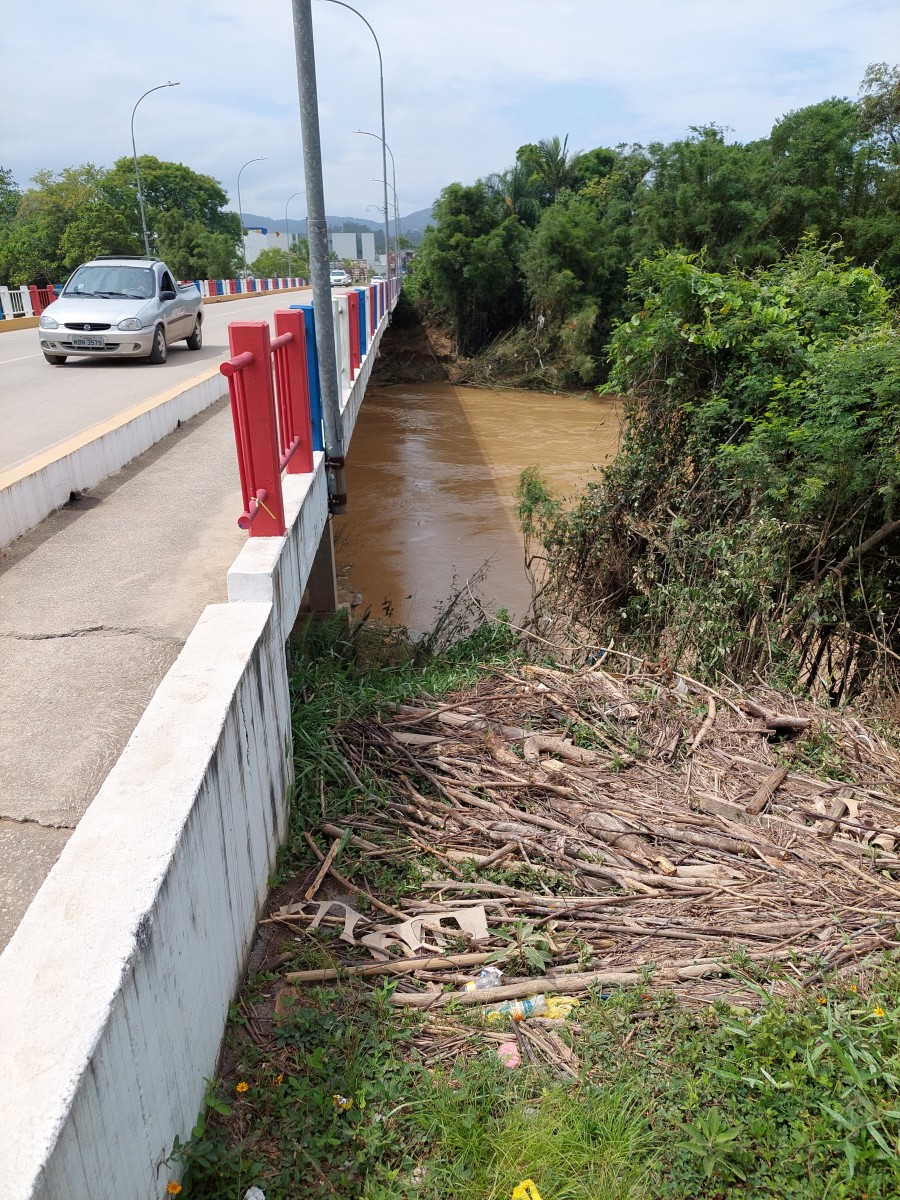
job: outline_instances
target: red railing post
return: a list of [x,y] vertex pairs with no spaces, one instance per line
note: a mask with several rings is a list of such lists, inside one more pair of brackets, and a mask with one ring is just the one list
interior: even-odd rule
[[[239,459],[244,458],[241,468],[245,507],[252,517],[249,536],[284,536],[285,527],[269,329],[266,321],[233,322],[229,326],[229,341],[232,358],[248,353],[252,356],[229,381],[237,385],[232,390],[232,408]],[[235,393],[243,392],[244,404],[236,403]],[[245,428],[239,427],[243,417],[246,421]]]
[[307,365],[305,320],[302,312],[298,310],[281,310],[273,314],[276,336],[291,334],[291,340],[284,346],[284,358],[286,394],[285,413],[281,432],[284,451],[288,453],[294,440],[299,437],[299,441],[286,465],[288,474],[309,473],[313,470],[312,436]]
[[359,328],[359,314],[358,310],[359,298],[355,291],[350,291],[345,294],[348,300],[350,369],[349,374],[351,382],[355,377],[359,368],[361,360]]

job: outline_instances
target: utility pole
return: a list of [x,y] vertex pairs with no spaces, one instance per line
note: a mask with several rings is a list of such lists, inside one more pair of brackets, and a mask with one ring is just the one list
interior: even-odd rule
[[322,170],[311,0],[292,0],[293,18],[307,204],[307,229],[310,269],[315,317],[315,325],[325,432],[325,447],[331,512],[341,511],[346,507],[345,452],[334,337],[334,325],[330,284],[326,213]]

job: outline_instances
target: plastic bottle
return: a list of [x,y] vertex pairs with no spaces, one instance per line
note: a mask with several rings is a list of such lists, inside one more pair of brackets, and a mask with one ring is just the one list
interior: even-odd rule
[[500,986],[502,979],[502,972],[495,966],[487,966],[481,970],[473,980],[466,984],[466,991],[477,990],[481,990]]
[[546,1008],[546,999],[544,994],[538,994],[526,999],[505,1002],[488,1010],[485,1015],[486,1019],[489,1023],[504,1023],[510,1018],[514,1021],[519,1022],[544,1013]]

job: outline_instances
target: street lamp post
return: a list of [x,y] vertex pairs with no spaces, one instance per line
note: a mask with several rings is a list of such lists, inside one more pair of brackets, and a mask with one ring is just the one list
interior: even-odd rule
[[[396,178],[395,161],[393,153],[389,145],[385,144],[387,149],[391,156],[392,168],[393,188],[395,200],[395,263],[399,264],[400,258],[400,239],[399,208],[396,187]],[[354,133],[372,137],[381,140],[378,134],[369,131],[355,130]],[[386,262],[388,258],[388,249],[386,244],[385,251]]]
[[142,187],[134,134],[134,119],[138,106],[145,97],[156,91],[180,85],[179,81],[173,82],[171,81],[150,89],[138,98],[131,115],[131,136],[133,152],[133,159],[135,168],[142,230],[146,256],[149,258],[151,254]]
[[240,190],[240,181],[243,170],[252,163],[258,161],[266,161],[266,157],[257,157],[246,162],[240,169],[238,174],[237,185],[239,217],[241,232],[242,259],[243,265],[243,277],[247,279],[247,271],[246,248],[243,221],[242,204]]
[[[399,210],[398,199],[395,187],[391,186],[394,198],[395,232],[395,238],[396,254],[395,261],[396,273],[398,280],[400,276],[399,265],[400,261],[399,226]],[[372,182],[384,182],[383,180],[373,179]]]
[[[387,170],[387,148],[385,128],[384,84],[383,75],[383,61],[379,41],[371,25],[361,12],[343,0],[326,0],[348,9],[360,18],[365,24],[372,35],[376,45],[379,62],[380,108],[382,133],[381,133],[383,164],[383,175],[386,182]],[[385,181],[384,190],[384,230],[388,280],[390,280],[390,263],[388,247],[390,238],[389,229],[389,216],[387,186]]]
[[288,220],[288,207],[290,202],[298,196],[305,193],[305,189],[300,189],[289,197],[285,204],[285,222],[287,242],[288,266],[288,273],[290,278],[292,274],[291,265],[291,241]]

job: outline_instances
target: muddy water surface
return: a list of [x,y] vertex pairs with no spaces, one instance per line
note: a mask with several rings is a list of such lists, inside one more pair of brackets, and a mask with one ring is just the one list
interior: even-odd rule
[[514,494],[520,471],[537,463],[557,493],[573,496],[582,480],[614,454],[619,435],[618,402],[610,398],[587,398],[516,391],[482,391],[440,383],[370,388],[357,423],[347,463],[348,513],[334,522],[339,569],[346,588],[360,592],[375,616],[385,613],[419,633],[432,625],[437,611],[456,588],[489,563],[479,596],[493,608],[504,606],[517,615],[524,614],[530,599],[530,585],[525,572],[522,537],[514,515]]

